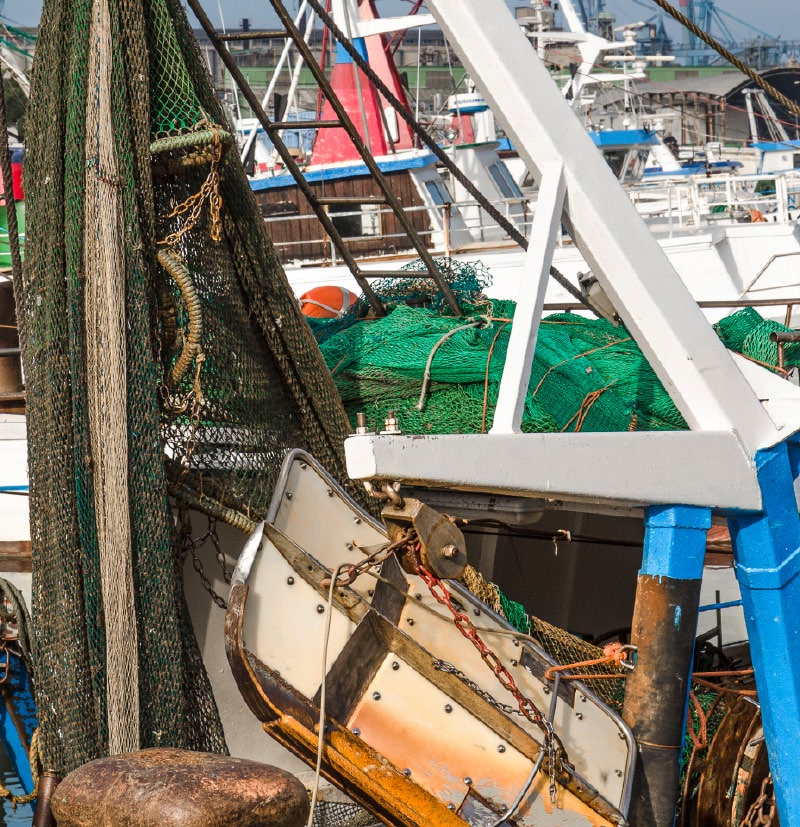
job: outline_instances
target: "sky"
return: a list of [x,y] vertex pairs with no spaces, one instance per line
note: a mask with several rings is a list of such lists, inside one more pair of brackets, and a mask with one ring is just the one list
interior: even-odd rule
[[[752,0],[715,0],[717,9],[727,14],[723,16],[735,37],[743,37],[748,28],[732,19],[729,15],[739,18],[769,35],[779,35],[786,40],[800,40],[800,11],[797,0],[761,0],[757,3]],[[227,26],[237,27],[242,17],[249,17],[254,27],[270,25],[273,21],[268,0],[203,0],[203,5],[215,23],[219,24],[218,4],[221,5]],[[659,11],[653,0],[606,0],[606,10],[618,16],[618,22],[622,23],[646,19]],[[43,0],[5,0],[3,15],[11,21],[27,25],[37,25]],[[399,13],[409,5],[401,0],[379,0],[378,9],[385,14]],[[524,0],[506,0],[510,7],[528,5]],[[297,6],[297,0],[286,0],[290,9]]]

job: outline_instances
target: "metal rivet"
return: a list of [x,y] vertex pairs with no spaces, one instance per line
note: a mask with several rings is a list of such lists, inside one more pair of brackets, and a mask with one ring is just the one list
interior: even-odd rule
[[400,666],[399,662],[395,661],[392,664],[392,669],[396,671],[397,670],[401,667]]
[[576,714],[576,718],[581,721],[583,717],[583,713],[581,712],[577,712]]
[[618,777],[622,777],[623,775],[623,771],[619,769],[618,768],[615,772]]
[[469,777],[464,777],[463,781],[465,785],[469,786],[470,785],[472,784],[472,779]]
[[317,606],[317,612],[321,614],[324,613],[325,609],[325,607],[321,604]]
[[512,659],[511,661],[511,665],[516,667],[518,665],[518,661],[516,659]]
[[359,728],[354,728],[352,731],[355,736],[360,736],[361,732]]
[[346,542],[345,544],[347,549],[350,550],[354,549],[353,548],[353,544],[349,542]]
[[263,550],[263,546],[264,546],[263,540],[259,542],[257,550],[259,551],[259,552]]
[[335,494],[334,493],[333,489],[328,489],[327,492],[328,496],[331,497]]
[[515,639],[513,642],[513,644],[515,647],[519,647],[520,645],[520,644],[519,640]]
[[421,600],[422,598],[422,597],[421,593],[416,593],[415,595],[415,599],[417,600]]
[[446,713],[450,713],[454,710],[453,709],[452,705],[448,704],[446,704],[444,708],[444,709]]
[[287,492],[286,495],[286,499],[291,500],[293,497],[293,493],[291,492]]
[[411,775],[411,770],[408,768],[404,768],[403,773],[407,777]]
[[456,809],[454,803],[451,802],[447,804],[447,808],[452,811],[453,811]]
[[301,462],[300,464],[300,468],[304,470],[307,468],[307,463],[305,462]]
[[499,753],[503,753],[507,750],[506,749],[505,745],[501,744],[499,746],[498,744],[497,750]]
[[477,609],[477,608],[473,610],[475,616],[479,616],[481,612],[480,613],[480,609]]
[[287,584],[289,585],[293,585],[295,581],[294,579],[295,578],[291,576],[287,578]]
[[622,740],[626,740],[625,734],[621,732],[618,732],[618,737]]
[[551,690],[549,686],[545,685],[544,687],[543,685],[543,691],[545,695],[549,695]]
[[585,695],[581,695],[580,697],[580,701],[585,703],[587,701],[587,697]]
[[374,596],[374,591],[373,589],[369,589],[368,591],[368,595],[371,597]]
[[354,523],[356,524],[360,524],[362,521],[360,517],[355,517],[354,519]]
[[500,811],[502,812],[506,812],[508,810],[508,806],[506,804],[502,804],[500,807]]
[[378,693],[377,690],[375,693],[374,691],[372,696],[375,701],[377,701],[381,699],[381,695],[379,691]]
[[414,624],[414,619],[412,618],[408,618],[408,624],[413,626]]

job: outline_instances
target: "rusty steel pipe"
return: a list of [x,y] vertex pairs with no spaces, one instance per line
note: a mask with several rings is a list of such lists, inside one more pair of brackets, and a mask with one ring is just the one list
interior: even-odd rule
[[56,821],[51,809],[51,801],[53,793],[60,782],[60,775],[54,771],[49,770],[42,773],[39,782],[39,789],[31,827],[56,827]]
[[682,507],[652,507],[647,510],[647,527],[642,567],[638,580],[631,641],[638,649],[636,666],[627,680],[623,717],[631,728],[637,744],[638,759],[628,817],[632,827],[672,827],[679,790],[680,764],[691,675],[707,532],[711,525],[711,514],[709,509]]

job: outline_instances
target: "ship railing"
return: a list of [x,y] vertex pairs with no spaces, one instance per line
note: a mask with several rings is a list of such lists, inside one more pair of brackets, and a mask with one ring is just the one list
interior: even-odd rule
[[676,227],[681,229],[687,226],[697,228],[721,221],[748,222],[761,220],[778,223],[790,223],[800,214],[800,173],[790,172],[738,175],[693,176],[688,182],[668,181],[640,186],[629,190],[630,197],[640,210],[652,218],[665,220],[671,237]]
[[[421,205],[406,207],[405,212],[409,215],[422,212],[431,217],[431,229],[417,231],[428,242],[430,247],[440,246],[446,255],[467,243],[475,242],[504,241],[509,238],[476,201],[462,200],[435,206]],[[377,226],[376,232],[346,236],[349,243],[385,241],[390,249],[395,246],[395,240],[407,238],[404,232],[388,233],[383,231],[380,225],[382,216],[393,213],[390,208],[370,204],[371,208],[368,213],[358,209],[335,212],[335,219],[369,217]],[[500,198],[490,202],[503,213],[526,238],[530,233],[533,212],[528,198]],[[289,251],[311,245],[327,251],[326,260],[337,263],[336,251],[327,235],[322,237],[274,242],[275,249]],[[264,218],[268,227],[301,221],[318,221],[316,215],[286,214]],[[459,220],[457,231],[453,226],[453,216],[458,216]],[[469,239],[465,238],[464,229],[469,233]]]

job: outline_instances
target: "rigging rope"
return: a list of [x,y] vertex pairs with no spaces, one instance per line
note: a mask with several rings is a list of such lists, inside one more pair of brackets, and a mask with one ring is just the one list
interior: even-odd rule
[[800,105],[790,99],[778,90],[753,69],[747,65],[726,48],[665,0],[653,0],[656,4],[723,57],[740,71],[748,77],[767,93],[778,101],[790,112],[800,118]]
[[[497,210],[450,158],[417,122],[402,103],[383,82],[353,45],[350,40],[338,27],[331,16],[322,7],[318,0],[309,0],[309,4],[316,12],[322,22],[382,96],[386,99],[419,139],[437,158],[487,213],[522,249],[527,250],[528,241],[513,224]],[[582,294],[558,269],[551,265],[550,274],[560,286],[590,311],[595,313]]]

